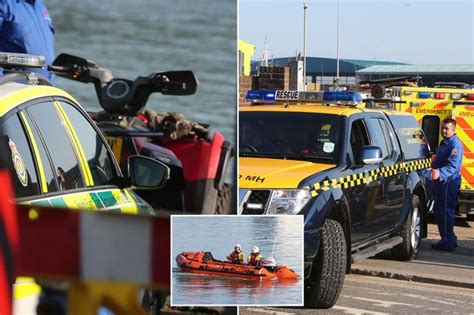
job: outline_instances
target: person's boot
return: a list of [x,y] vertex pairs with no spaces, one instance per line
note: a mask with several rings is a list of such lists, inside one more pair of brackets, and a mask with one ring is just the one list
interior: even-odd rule
[[454,245],[450,244],[448,245],[446,242],[440,241],[439,242],[435,244],[431,244],[431,247],[436,250],[451,251],[449,252],[454,251]]

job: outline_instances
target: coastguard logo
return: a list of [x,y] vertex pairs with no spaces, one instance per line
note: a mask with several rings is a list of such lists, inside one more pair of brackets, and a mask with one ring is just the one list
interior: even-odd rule
[[18,151],[15,143],[10,139],[9,140],[9,146],[10,146],[13,165],[15,169],[17,176],[21,183],[24,187],[27,187],[28,183],[28,179],[26,167],[23,161],[21,156]]

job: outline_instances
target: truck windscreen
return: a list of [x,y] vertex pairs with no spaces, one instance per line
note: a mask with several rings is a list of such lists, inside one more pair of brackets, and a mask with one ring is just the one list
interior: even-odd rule
[[341,144],[339,140],[342,123],[342,117],[337,115],[305,113],[271,112],[241,112],[239,124],[239,152],[240,156],[266,157],[275,158],[311,160],[335,164]]

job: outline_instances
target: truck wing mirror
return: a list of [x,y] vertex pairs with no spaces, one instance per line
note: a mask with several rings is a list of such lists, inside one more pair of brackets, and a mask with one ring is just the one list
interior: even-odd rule
[[128,169],[130,177],[130,182],[133,188],[142,189],[158,189],[163,187],[166,183],[170,177],[170,171],[169,167],[162,163],[154,159],[148,157],[135,155],[130,157],[128,161]]
[[367,146],[367,145],[362,147],[359,153],[357,160],[357,164],[360,165],[367,165],[376,164],[380,163],[383,160],[381,148],[377,146]]

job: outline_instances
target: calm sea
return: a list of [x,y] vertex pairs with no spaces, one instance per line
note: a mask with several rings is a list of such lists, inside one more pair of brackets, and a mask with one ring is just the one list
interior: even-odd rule
[[[181,70],[193,70],[200,83],[196,94],[192,96],[172,96],[152,95],[148,103],[149,108],[158,111],[173,111],[182,112],[188,119],[209,124],[224,134],[235,145],[236,115],[236,67],[237,5],[236,0],[175,0],[171,1],[147,0],[107,0],[97,1],[85,0],[79,1],[45,0],[56,31],[56,53],[65,52],[87,58],[108,69],[117,77],[133,79],[140,75],[144,76],[156,71]],[[58,78],[57,85],[72,93],[85,108],[91,112],[100,110],[93,86]]]
[[[283,216],[279,217],[263,216],[218,216],[214,217],[184,216],[172,216],[172,259],[184,251],[210,251],[216,259],[225,260],[226,256],[232,251],[235,244],[240,243],[247,257],[252,246],[257,245],[264,257],[271,256],[274,242],[275,246],[273,255],[279,264],[287,266],[302,276],[302,221],[300,216]],[[260,281],[232,278],[218,278],[210,276],[189,274],[179,270],[175,261],[173,261],[172,286],[172,303],[184,305],[295,305],[302,304],[302,289],[303,279],[291,282],[267,281]]]

